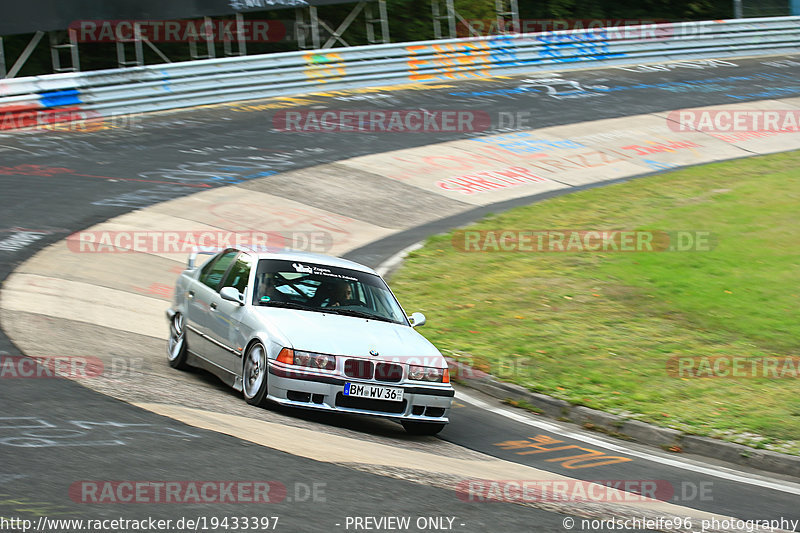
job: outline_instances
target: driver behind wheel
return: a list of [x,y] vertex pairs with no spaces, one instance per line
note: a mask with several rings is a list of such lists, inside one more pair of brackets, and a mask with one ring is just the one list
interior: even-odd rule
[[333,295],[330,300],[330,306],[338,306],[347,305],[351,303],[353,299],[352,286],[348,282],[343,282],[337,284],[333,292]]

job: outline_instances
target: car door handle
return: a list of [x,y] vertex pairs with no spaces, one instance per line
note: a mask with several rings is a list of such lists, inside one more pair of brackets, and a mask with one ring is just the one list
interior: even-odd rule
[[195,295],[194,291],[189,291],[187,296],[189,299],[193,299]]
[[211,303],[210,305],[210,309],[212,310],[216,310],[217,308],[217,304],[215,303]]

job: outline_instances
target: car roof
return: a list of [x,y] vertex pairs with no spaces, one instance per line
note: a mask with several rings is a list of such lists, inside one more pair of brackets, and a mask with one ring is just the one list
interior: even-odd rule
[[337,257],[308,252],[299,251],[288,249],[274,249],[266,250],[252,248],[245,246],[233,246],[232,248],[241,250],[257,257],[257,259],[271,259],[308,262],[327,266],[331,266],[351,269],[378,275],[374,270],[364,265],[348,260]]

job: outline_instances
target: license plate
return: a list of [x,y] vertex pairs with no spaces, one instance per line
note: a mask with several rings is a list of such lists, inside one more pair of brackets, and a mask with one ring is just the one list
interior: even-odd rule
[[365,398],[389,401],[402,401],[404,390],[400,388],[385,387],[366,384],[346,383],[343,392],[345,396]]

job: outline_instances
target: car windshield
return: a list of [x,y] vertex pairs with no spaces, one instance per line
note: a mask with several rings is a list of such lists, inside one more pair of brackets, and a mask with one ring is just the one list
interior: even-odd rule
[[253,305],[282,307],[368,318],[407,325],[405,315],[391,292],[383,280],[377,275],[350,269],[305,262],[268,259],[259,260],[254,286]]

